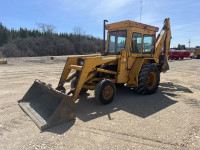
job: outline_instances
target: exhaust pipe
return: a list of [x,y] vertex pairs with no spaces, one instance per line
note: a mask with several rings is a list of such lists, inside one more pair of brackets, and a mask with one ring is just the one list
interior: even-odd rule
[[105,54],[105,33],[106,27],[105,29],[106,23],[107,22],[109,21],[105,20],[103,22],[103,38],[104,42],[103,43],[103,48]]

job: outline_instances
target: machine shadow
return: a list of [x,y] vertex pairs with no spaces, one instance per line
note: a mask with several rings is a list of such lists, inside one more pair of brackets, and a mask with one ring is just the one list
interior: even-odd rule
[[[117,92],[116,96],[114,100],[111,104],[105,105],[101,105],[97,102],[96,102],[94,98],[88,98],[89,94],[86,94],[80,97],[79,102],[75,103],[77,112],[77,118],[85,122],[107,115],[109,120],[111,120],[110,114],[117,111],[122,110],[142,118],[145,118],[158,112],[178,102],[169,98],[169,96],[172,97],[178,96],[172,92],[177,91],[189,93],[193,92],[189,89],[183,86],[175,84],[171,82],[166,82],[164,83],[160,83],[160,86],[156,94],[150,95],[142,95],[136,94],[129,88],[124,87],[117,90]],[[49,128],[42,131],[43,132],[50,132],[58,134],[62,134],[68,131],[75,124],[75,120],[72,120]]]
[[58,125],[53,126],[42,131],[40,132],[50,132],[58,134],[62,134],[66,132],[75,124],[75,120],[71,120],[73,121],[68,121]]
[[170,62],[183,61],[188,61],[192,59],[188,58],[185,58],[187,59],[180,59],[174,60],[176,59],[172,60],[167,60]]
[[[169,93],[169,92],[180,91],[187,93],[193,93],[189,88],[176,84],[175,84],[172,82],[167,82],[163,83],[160,83],[161,91],[164,91],[166,95],[167,93],[170,97],[172,95],[169,95]],[[171,94],[172,94],[174,93],[170,93]]]
[[105,115],[108,115],[108,119],[112,119],[109,117],[111,113],[121,110],[125,111],[134,115],[138,116],[142,118],[145,118],[158,112],[176,103],[178,101],[175,101],[169,98],[169,96],[175,97],[177,95],[172,92],[175,91],[180,91],[184,92],[191,93],[192,91],[185,87],[169,82],[166,83],[161,83],[157,93],[150,95],[142,95],[136,94],[129,88],[124,87],[117,90],[117,92],[116,96],[114,100],[111,104],[105,105],[101,105],[97,102],[96,102],[94,98],[87,98],[87,95],[83,96],[81,96],[79,101],[76,104],[77,114],[77,118],[85,122],[92,120]]

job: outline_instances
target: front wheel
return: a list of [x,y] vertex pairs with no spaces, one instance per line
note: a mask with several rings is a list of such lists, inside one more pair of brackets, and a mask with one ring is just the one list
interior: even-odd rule
[[142,94],[152,94],[156,92],[158,88],[160,80],[160,73],[157,67],[158,66],[156,66],[152,64],[144,64],[141,69],[138,77],[138,86],[136,90],[137,93]]
[[102,104],[108,104],[112,102],[116,93],[116,89],[115,84],[111,81],[107,79],[100,81],[97,85],[95,89],[95,99],[101,103]]

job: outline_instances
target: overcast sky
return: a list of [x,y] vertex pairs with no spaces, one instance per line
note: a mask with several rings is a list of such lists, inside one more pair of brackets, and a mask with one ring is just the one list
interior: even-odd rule
[[[103,28],[102,23],[105,18],[111,23],[125,20],[140,21],[140,0],[31,0],[33,1],[25,0],[2,0],[0,10],[0,20],[3,24],[9,28],[13,28],[17,29],[20,27],[25,27],[29,29],[37,29],[36,23],[40,23],[51,24],[56,26],[56,32],[72,32],[73,27],[76,26],[81,27],[86,34],[90,34],[96,37],[102,37]],[[191,46],[193,47],[200,44],[200,0],[143,0],[142,19],[142,23],[156,26],[162,29],[164,18],[168,17],[171,19],[172,37],[171,47],[177,46],[179,44],[185,44],[188,48],[188,40],[191,39]]]

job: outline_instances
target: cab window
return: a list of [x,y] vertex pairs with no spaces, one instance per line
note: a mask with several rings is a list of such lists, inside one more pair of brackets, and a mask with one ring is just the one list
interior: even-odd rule
[[146,54],[154,54],[155,50],[155,36],[153,35],[143,35],[143,53]]
[[141,49],[142,39],[142,34],[140,33],[133,32],[132,39],[132,43],[131,52],[134,53],[141,53]]
[[126,30],[119,30],[117,31],[112,31],[110,32],[110,36],[109,41],[110,39],[109,44],[109,52],[112,53],[118,53],[123,49],[125,49],[125,46],[127,34]]

